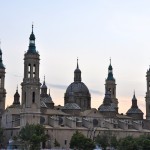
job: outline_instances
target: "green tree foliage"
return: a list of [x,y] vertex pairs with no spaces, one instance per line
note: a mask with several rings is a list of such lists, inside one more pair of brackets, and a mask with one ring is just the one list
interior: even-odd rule
[[132,137],[132,136],[128,136],[124,138],[119,140],[118,150],[139,150],[138,145],[136,141],[137,140]]
[[106,149],[107,146],[109,146],[109,139],[107,135],[99,135],[95,138],[95,142],[99,145],[105,149]]
[[70,148],[72,148],[80,150],[93,150],[95,146],[94,142],[90,139],[85,137],[81,132],[76,131],[73,135],[70,142]]
[[117,140],[116,136],[111,136],[110,139],[110,146],[114,147],[112,148],[117,148],[118,144],[118,140]]
[[40,144],[41,142],[45,142],[48,138],[48,136],[49,135],[45,134],[45,130],[44,126],[37,124],[39,125],[33,125],[35,124],[30,125],[28,124],[20,130],[19,134],[19,138],[27,147],[28,148],[32,150],[39,150],[40,148]]

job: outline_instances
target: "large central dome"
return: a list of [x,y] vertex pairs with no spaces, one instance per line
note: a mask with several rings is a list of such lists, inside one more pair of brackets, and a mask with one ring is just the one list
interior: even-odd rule
[[68,86],[68,87],[66,91],[66,95],[67,94],[71,93],[69,92],[78,93],[78,92],[83,94],[85,95],[86,94],[90,94],[88,89],[86,85],[82,82],[74,82],[72,83]]
[[78,59],[77,62],[77,67],[74,72],[74,82],[69,85],[66,91],[64,98],[65,101],[64,102],[65,104],[70,103],[76,103],[81,109],[82,110],[90,109],[91,107],[91,98],[90,93],[86,85],[82,82],[81,81],[81,70],[79,68],[78,63]]

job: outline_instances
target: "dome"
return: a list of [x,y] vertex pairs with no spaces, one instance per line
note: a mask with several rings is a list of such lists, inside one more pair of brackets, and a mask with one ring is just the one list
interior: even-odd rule
[[81,73],[81,70],[78,68],[76,68],[74,72],[75,73]]
[[112,105],[108,106],[107,106],[103,104],[97,109],[101,112],[115,112],[116,111]]
[[43,101],[45,103],[53,103],[51,96],[47,96],[49,95],[42,97],[41,95],[41,101]]
[[66,95],[67,93],[68,95],[73,92],[74,93],[80,93],[89,94],[90,95],[89,91],[86,85],[82,82],[74,82],[72,83],[71,83],[68,87],[66,91]]
[[143,114],[143,112],[138,108],[130,108],[127,112],[126,114]]

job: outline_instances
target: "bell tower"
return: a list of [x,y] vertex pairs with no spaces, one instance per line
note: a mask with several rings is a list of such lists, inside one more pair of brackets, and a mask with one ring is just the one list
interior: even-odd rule
[[145,96],[146,104],[146,119],[149,120],[150,120],[150,67],[147,71],[146,76],[147,85],[146,98]]
[[106,80],[105,81],[105,92],[108,91],[109,91],[111,96],[112,102],[113,105],[117,113],[118,113],[118,99],[116,97],[116,85],[115,78],[113,76],[113,68],[111,64],[111,58],[110,60],[110,64],[108,68],[108,76]]
[[1,122],[1,116],[3,112],[5,109],[5,99],[6,95],[5,84],[5,69],[2,58],[2,51],[0,46],[0,124]]
[[32,30],[31,34],[29,38],[29,47],[27,51],[24,56],[24,76],[22,84],[21,82],[22,90],[22,107],[23,109],[21,117],[21,124],[22,126],[26,125],[26,123],[32,124],[36,124],[40,123],[40,87],[41,85],[39,77],[39,70],[40,56],[36,49],[35,42],[35,36],[33,32],[33,24],[32,26]]

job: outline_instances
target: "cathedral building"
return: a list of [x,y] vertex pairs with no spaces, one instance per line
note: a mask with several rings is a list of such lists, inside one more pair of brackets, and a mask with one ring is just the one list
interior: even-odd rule
[[7,144],[9,140],[18,134],[21,128],[27,124],[41,124],[45,126],[46,130],[45,132],[49,135],[49,139],[46,143],[42,143],[42,148],[50,148],[54,147],[54,143],[55,139],[59,142],[62,148],[69,148],[69,143],[72,136],[75,131],[78,130],[84,134],[85,136],[93,139],[99,134],[110,134],[118,137],[116,138],[124,137],[129,135],[138,136],[144,134],[150,134],[150,68],[147,72],[147,80],[146,103],[146,119],[143,119],[143,113],[138,106],[136,97],[134,91],[131,108],[127,111],[126,115],[120,114],[118,112],[118,100],[116,96],[116,81],[113,75],[113,68],[110,59],[110,64],[108,68],[108,75],[105,81],[105,93],[103,103],[99,105],[98,109],[96,108],[91,108],[91,101],[92,101],[90,92],[88,88],[82,80],[81,75],[81,71],[79,68],[78,58],[77,61],[77,66],[74,72],[74,81],[68,86],[64,95],[64,106],[56,106],[55,101],[48,92],[48,88],[44,76],[44,81],[41,85],[39,74],[40,66],[40,55],[36,48],[35,41],[35,37],[32,25],[32,30],[31,34],[29,38],[29,46],[27,51],[24,55],[24,73],[23,80],[21,84],[22,89],[21,96],[18,92],[18,86],[14,95],[14,100],[12,104],[6,108],[5,107],[6,98],[5,81],[5,68],[2,59],[2,50],[0,50],[0,126],[4,128],[5,138],[5,144]]

